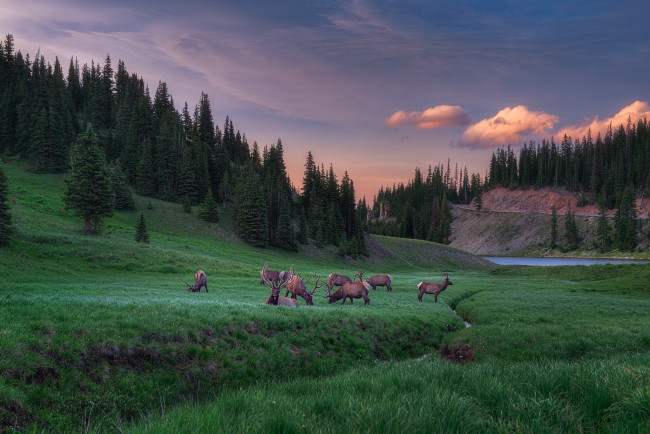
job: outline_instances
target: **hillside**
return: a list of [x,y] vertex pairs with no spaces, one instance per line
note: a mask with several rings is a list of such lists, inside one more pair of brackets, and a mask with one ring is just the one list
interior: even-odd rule
[[[451,246],[479,255],[502,255],[549,254],[550,231],[552,207],[556,208],[560,238],[563,236],[564,217],[570,204],[571,209],[575,216],[585,249],[589,249],[595,238],[594,232],[599,208],[594,205],[577,207],[579,196],[560,188],[529,189],[525,190],[511,190],[503,188],[494,188],[483,194],[483,211],[476,213],[474,202],[467,206],[454,206],[451,211],[453,216]],[[637,202],[638,217],[647,220],[650,209],[648,198],[638,197]],[[648,236],[639,236],[639,250],[647,250],[649,243]],[[615,214],[615,210],[609,210],[607,214],[611,217]],[[592,255],[596,252],[584,252]]]

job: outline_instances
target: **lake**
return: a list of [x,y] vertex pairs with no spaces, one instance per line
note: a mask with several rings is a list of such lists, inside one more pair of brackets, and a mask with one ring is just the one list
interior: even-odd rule
[[650,262],[645,260],[619,259],[599,258],[573,258],[537,257],[504,257],[482,256],[483,258],[500,265],[517,265],[540,266],[582,265],[605,264],[638,263],[645,263]]

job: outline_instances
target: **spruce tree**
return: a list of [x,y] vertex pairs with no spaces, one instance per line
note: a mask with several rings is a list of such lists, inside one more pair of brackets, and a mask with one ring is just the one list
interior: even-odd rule
[[248,166],[246,176],[241,194],[237,215],[238,233],[245,242],[257,247],[267,247],[269,243],[267,211],[265,199],[260,184],[259,176],[254,171],[251,166]]
[[600,252],[604,253],[609,246],[611,241],[610,232],[610,228],[608,220],[607,220],[604,194],[601,194],[598,202],[599,208],[599,216],[597,221],[596,236],[596,240],[597,246]]
[[138,193],[145,196],[152,196],[155,192],[155,177],[153,169],[153,162],[152,145],[150,140],[147,137],[143,142],[141,148],[141,153],[139,161],[137,165],[136,182]]
[[571,207],[569,202],[567,213],[565,216],[565,237],[567,245],[567,250],[576,250],[579,246],[579,235],[577,226],[574,215],[572,212]]
[[211,223],[215,223],[219,221],[219,217],[218,206],[216,201],[212,195],[211,189],[209,189],[203,202],[199,210],[199,217],[203,220]]
[[109,217],[113,214],[114,196],[110,180],[110,173],[104,162],[104,156],[97,144],[97,137],[89,126],[84,134],[80,134],[75,145],[72,160],[72,175],[66,182],[66,187],[63,198],[66,208],[73,210],[77,216],[84,219],[84,232],[99,232],[103,217]]
[[225,171],[225,172],[219,186],[219,194],[222,200],[223,204],[223,209],[226,209],[229,198],[232,191],[232,186],[228,172],[229,171]]
[[146,224],[143,213],[141,213],[138,222],[136,229],[136,234],[135,238],[136,242],[149,243],[149,236],[147,232]]
[[183,211],[187,213],[191,213],[191,209],[192,207],[190,199],[188,195],[186,195],[184,199],[182,204],[183,208]]
[[114,194],[114,205],[116,210],[131,210],[135,209],[135,204],[130,190],[128,186],[123,172],[118,164],[112,164],[110,169],[111,171],[111,182]]
[[9,213],[8,192],[7,178],[1,166],[0,167],[0,245],[8,245],[12,231],[11,218],[11,214]]
[[551,228],[550,232],[551,242],[551,248],[553,249],[557,246],[558,234],[558,227],[557,212],[555,206],[555,205],[552,206],[551,221]]
[[277,246],[288,251],[298,251],[298,248],[291,218],[291,208],[288,200],[284,200],[281,205],[277,234]]
[[629,251],[633,250],[636,246],[636,238],[638,226],[634,187],[630,184],[624,190],[619,203],[615,218],[615,222],[616,244],[620,250]]

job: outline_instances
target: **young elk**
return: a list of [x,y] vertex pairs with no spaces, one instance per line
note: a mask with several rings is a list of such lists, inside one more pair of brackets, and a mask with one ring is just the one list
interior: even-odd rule
[[187,282],[181,279],[187,286],[187,291],[194,292],[200,292],[201,287],[205,285],[206,293],[208,292],[207,281],[207,276],[203,270],[199,270],[194,274],[195,282],[194,286],[189,285]]
[[267,299],[265,304],[278,305],[292,307],[298,307],[298,304],[297,300],[280,296],[281,287],[286,284],[288,280],[292,277],[292,274],[285,274],[285,279],[281,279],[277,283],[267,278],[265,273],[267,267],[267,263],[265,263],[263,269],[260,274],[263,281],[271,287],[271,294]]
[[448,277],[448,273],[444,273],[445,281],[441,284],[434,283],[422,282],[418,284],[419,294],[418,299],[421,303],[423,294],[434,294],[434,301],[437,302],[437,298],[440,293],[445,290],[448,286],[453,284]]
[[[317,290],[319,288],[323,286],[324,282],[320,282],[320,278],[317,278],[314,288],[311,292],[307,292],[306,285],[311,279],[310,275],[306,282],[301,276],[295,275],[293,265],[289,274],[293,276],[288,282],[287,280],[285,298],[290,292],[292,293],[291,298],[296,299],[299,295],[306,301],[307,305],[313,305],[313,295]],[[316,277],[316,273],[314,273],[314,277]]]
[[339,300],[343,299],[343,304],[345,304],[346,298],[349,298],[352,305],[354,298],[364,298],[364,305],[368,304],[369,306],[370,301],[368,297],[368,292],[370,289],[370,285],[366,282],[353,282],[349,281],[344,283],[333,295],[331,291],[334,285],[331,283],[326,284],[328,295],[322,296],[325,298],[329,298],[329,303],[333,303]]
[[392,292],[392,286],[391,288],[392,278],[389,274],[382,274],[380,275],[373,275],[366,280],[373,290],[376,290],[376,286],[383,286],[387,287],[387,292]]

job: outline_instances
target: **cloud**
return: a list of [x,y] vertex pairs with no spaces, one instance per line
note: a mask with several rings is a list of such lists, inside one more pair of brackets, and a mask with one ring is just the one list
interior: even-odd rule
[[423,129],[433,129],[446,126],[463,126],[471,124],[471,119],[468,112],[459,106],[441,105],[433,108],[429,108],[422,112],[415,111],[407,114],[405,111],[397,111],[386,120],[386,125],[391,126],[407,126],[414,125],[418,128]]
[[466,129],[458,142],[458,146],[477,149],[484,149],[511,144],[518,144],[528,135],[541,134],[553,128],[554,124],[558,122],[558,117],[547,113],[531,111],[525,106],[520,105],[513,108],[507,107],[498,112],[494,117],[482,120]]
[[597,116],[591,120],[587,119],[580,124],[572,126],[564,127],[557,132],[556,137],[563,138],[565,134],[573,139],[580,139],[587,136],[590,130],[591,137],[595,138],[600,133],[602,137],[606,134],[607,130],[610,125],[615,129],[621,125],[626,126],[630,118],[633,124],[644,118],[650,119],[650,107],[647,102],[638,100],[625,107],[613,116],[605,119],[600,120]]

